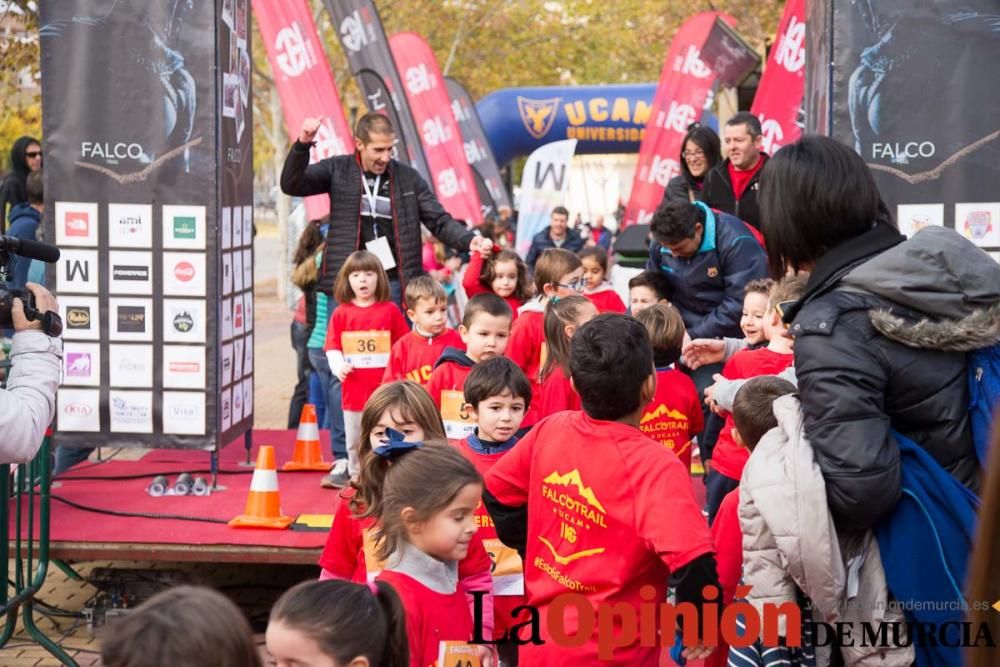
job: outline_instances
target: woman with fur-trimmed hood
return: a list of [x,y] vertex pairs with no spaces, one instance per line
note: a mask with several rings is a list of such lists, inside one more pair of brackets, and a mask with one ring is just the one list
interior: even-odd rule
[[785,320],[795,338],[795,364],[804,417],[804,428],[825,481],[829,506],[839,531],[866,531],[893,511],[900,494],[900,453],[893,429],[916,442],[961,484],[978,492],[980,469],[970,429],[966,352],[1000,342],[1000,264],[950,228],[928,227],[907,240],[897,229],[863,160],[851,149],[828,137],[805,137],[779,151],[765,167],[760,184],[765,237],[772,273],[783,276],[787,270],[811,272],[805,297],[786,311]]

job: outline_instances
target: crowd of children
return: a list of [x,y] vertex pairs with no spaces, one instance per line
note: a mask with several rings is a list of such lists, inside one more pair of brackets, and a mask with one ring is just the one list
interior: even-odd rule
[[[761,467],[795,445],[783,434],[799,413],[794,384],[773,377],[792,366],[792,344],[781,315],[806,289],[803,278],[751,282],[746,288],[740,325],[745,338],[726,364],[707,401],[721,429],[714,450],[698,446],[705,424],[702,398],[680,363],[687,333],[661,273],[648,270],[629,281],[629,310],[607,282],[608,254],[598,246],[575,253],[556,248],[545,251],[535,265],[532,293],[524,264],[514,252],[495,248],[474,253],[462,284],[470,296],[457,331],[448,328],[446,291],[431,277],[414,278],[405,286],[405,316],[390,299],[387,278],[375,256],[361,250],[350,255],[337,280],[325,348],[331,372],[340,379],[348,459],[331,531],[320,559],[321,577],[288,590],[272,610],[266,637],[268,651],[279,666],[582,665],[600,660],[619,665],[658,665],[662,651],[676,641],[664,628],[652,642],[625,638],[607,655],[597,631],[621,638],[637,630],[616,614],[598,628],[564,601],[573,592],[593,607],[672,601],[703,608],[715,586],[721,606],[733,604],[741,580],[759,587],[750,602],[777,599],[836,606],[779,557],[748,563],[746,550],[782,552],[781,537],[801,538],[794,525],[777,535],[773,510],[755,506],[756,495],[775,483],[779,499],[796,483]],[[244,621],[231,620],[232,641],[211,647],[214,665],[240,664],[221,654],[243,655]],[[688,642],[675,659],[708,658],[711,665],[726,665],[728,646]],[[706,513],[696,499],[691,475],[698,449],[706,471]],[[823,542],[830,577],[843,584],[840,546]],[[121,640],[104,643],[105,665],[128,665]],[[770,648],[759,643],[732,653],[750,660]],[[230,608],[208,596],[220,619],[234,616]],[[736,400],[718,401],[730,381],[751,380],[729,388]],[[563,628],[552,628],[549,610],[563,612]],[[808,646],[788,660],[816,659]],[[829,517],[821,512],[814,531],[822,535]],[[149,605],[147,614],[168,614]],[[708,633],[699,620],[697,638]],[[123,623],[121,633],[140,632]]]

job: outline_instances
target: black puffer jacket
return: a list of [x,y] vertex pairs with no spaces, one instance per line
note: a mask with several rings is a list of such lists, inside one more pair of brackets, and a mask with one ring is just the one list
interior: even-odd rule
[[[726,159],[715,167],[706,175],[703,187],[699,198],[712,208],[734,215],[743,220],[758,230],[762,229],[759,206],[757,199],[760,178],[763,170],[763,166],[752,176],[740,198],[736,200],[729,172],[730,159]],[[765,163],[769,157],[766,153],[761,153],[761,158]]]
[[804,415],[805,430],[825,479],[830,509],[840,530],[867,530],[892,510],[900,494],[899,449],[889,429],[895,429],[921,445],[953,476],[974,491],[978,489],[979,469],[969,425],[966,351],[1000,341],[1000,265],[952,230],[930,227],[908,241],[888,225],[878,225],[870,231],[831,250],[818,261],[808,283],[806,295],[789,314],[795,339],[795,364]]
[[[330,224],[327,235],[325,256],[321,266],[317,288],[330,296],[340,268],[352,252],[361,248],[360,208],[363,190],[361,166],[357,155],[345,155],[325,159],[315,164],[309,165],[309,146],[295,141],[286,158],[281,176],[281,188],[286,194],[303,197],[320,194],[330,194]],[[437,238],[446,245],[460,251],[467,251],[474,233],[456,221],[446,212],[422,177],[412,168],[393,160],[388,165],[394,223],[395,252],[401,286],[404,292],[408,280],[423,274],[422,259],[421,223]]]

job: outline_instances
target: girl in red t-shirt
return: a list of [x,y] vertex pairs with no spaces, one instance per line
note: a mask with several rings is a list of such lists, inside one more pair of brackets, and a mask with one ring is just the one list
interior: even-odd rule
[[594,303],[600,313],[610,312],[623,314],[627,311],[624,302],[606,279],[608,274],[608,252],[600,246],[593,246],[581,250],[578,254],[583,264],[585,284],[584,295]]
[[[356,251],[348,257],[338,275],[334,289],[334,297],[338,305],[331,318],[324,347],[333,373],[342,382],[342,403],[344,414],[346,444],[348,452],[348,473],[351,479],[356,479],[360,469],[358,450],[361,415],[365,403],[381,382],[394,343],[409,332],[409,327],[397,305],[392,302],[388,279],[379,259],[372,252]],[[337,480],[339,486],[345,485]]]
[[[401,433],[406,441],[444,440],[445,434],[438,408],[423,387],[411,381],[400,381],[382,385],[370,398],[362,414],[359,455],[362,459],[385,440],[388,428]],[[321,579],[348,579],[359,583],[372,580],[381,571],[383,563],[375,556],[373,534],[375,518],[366,515],[367,507],[357,495],[359,482],[342,492],[327,541],[318,562],[321,567]],[[471,607],[471,591],[483,591],[487,593],[482,603],[484,636],[491,636],[493,625],[493,603],[492,562],[482,542],[482,537],[477,533],[468,554],[458,565],[459,586],[468,594]]]
[[531,285],[528,278],[526,265],[518,254],[511,250],[505,250],[495,244],[489,249],[471,252],[470,260],[463,277],[463,286],[469,298],[481,293],[492,292],[505,300],[513,312],[513,320],[517,318],[518,309],[531,297]]
[[[584,285],[582,263],[575,254],[567,250],[552,248],[542,253],[535,266],[534,281],[536,296],[519,309],[519,315],[512,328],[506,355],[522,369],[531,383],[533,395],[539,395],[540,389],[539,373],[545,361],[546,353],[543,326],[543,315],[547,304],[553,296],[562,298],[578,294],[583,290]],[[530,427],[539,420],[538,402],[534,402],[525,417],[521,428]]]
[[384,443],[365,456],[359,492],[368,507],[366,514],[377,516],[375,539],[376,555],[387,564],[376,580],[391,585],[404,603],[411,667],[454,664],[461,656],[477,655],[481,661],[492,657],[492,651],[485,645],[468,643],[482,631],[475,628],[462,588],[457,583],[458,562],[468,555],[476,530],[475,511],[483,492],[482,478],[472,463],[455,448],[442,441],[406,442],[401,433],[390,430]]
[[310,581],[298,584],[284,593],[272,607],[266,633],[267,651],[278,665],[307,665],[311,664],[352,665],[361,664],[362,657],[371,666],[408,664],[409,648],[403,616],[405,612],[400,598],[389,585],[372,583],[361,585],[345,581]]
[[596,306],[584,296],[575,295],[564,298],[553,297],[544,315],[544,332],[547,349],[547,355],[540,374],[541,386],[538,415],[539,420],[557,412],[582,409],[580,398],[570,383],[570,342],[576,330],[598,314]]

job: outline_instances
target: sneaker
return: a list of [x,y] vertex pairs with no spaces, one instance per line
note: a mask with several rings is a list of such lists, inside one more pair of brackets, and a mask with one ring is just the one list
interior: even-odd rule
[[329,474],[324,476],[321,480],[321,488],[344,488],[350,483],[350,476],[348,473],[348,463],[346,459],[339,459],[334,462]]

